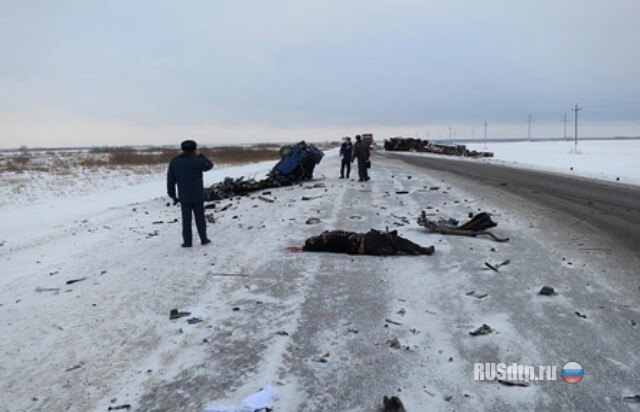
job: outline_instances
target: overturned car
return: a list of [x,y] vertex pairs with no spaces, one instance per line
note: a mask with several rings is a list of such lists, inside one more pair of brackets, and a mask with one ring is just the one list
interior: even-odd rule
[[294,145],[287,145],[282,147],[279,151],[281,158],[268,174],[266,178],[261,180],[249,179],[242,177],[236,179],[229,177],[225,178],[222,182],[217,183],[205,189],[205,200],[209,201],[225,199],[231,197],[269,188],[288,186],[312,179],[315,166],[320,163],[325,154],[322,151],[312,144],[302,141]]

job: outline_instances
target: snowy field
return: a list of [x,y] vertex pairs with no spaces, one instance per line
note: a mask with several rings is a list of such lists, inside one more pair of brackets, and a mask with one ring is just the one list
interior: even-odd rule
[[481,151],[490,151],[494,153],[495,158],[482,161],[495,162],[503,162],[518,167],[532,168],[611,181],[619,181],[624,183],[640,185],[640,168],[638,164],[640,157],[640,140],[611,140],[607,141],[579,141],[578,152],[574,152],[574,142],[510,142],[502,143],[488,142],[485,150],[484,144],[467,144],[469,149]]
[[[216,203],[208,228],[212,244],[180,249],[179,208],[167,204],[163,177],[84,195],[74,193],[29,204],[20,197],[0,206],[0,402],[3,410],[101,411],[129,404],[133,410],[202,410],[209,405],[234,405],[269,382],[278,392],[275,411],[378,411],[384,395],[399,395],[409,411],[539,409],[625,409],[633,406],[622,398],[636,393],[640,364],[630,351],[638,341],[637,273],[616,269],[619,258],[609,244],[572,233],[582,227],[572,221],[569,231],[542,226],[546,211],[515,199],[499,206],[490,191],[475,193],[437,175],[374,156],[371,181],[365,184],[337,179],[339,160],[328,154],[316,170],[316,179],[303,185],[270,190],[269,203],[255,195]],[[306,238],[327,229],[363,230],[391,228],[422,246],[436,245],[434,256],[377,257],[289,252],[287,246],[301,246]],[[527,365],[561,365],[569,360],[582,362],[589,374],[583,383],[535,382],[525,388],[473,380],[473,362],[516,362]],[[485,238],[451,237],[429,234],[415,222],[422,209],[433,218],[467,219],[469,214],[487,210],[498,223],[495,233],[512,239],[504,244]],[[229,176],[262,176],[274,163],[266,163],[215,170],[205,175],[207,185]],[[195,324],[168,319],[171,308],[187,311],[204,321]],[[485,323],[495,330],[487,336],[473,336],[469,333]],[[559,295],[548,297],[537,294],[543,285],[552,285]],[[511,261],[496,273],[483,264],[507,261]]]

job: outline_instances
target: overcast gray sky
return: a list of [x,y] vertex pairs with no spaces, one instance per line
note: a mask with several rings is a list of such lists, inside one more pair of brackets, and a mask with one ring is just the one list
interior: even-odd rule
[[528,114],[533,115],[533,137],[563,136],[562,115],[568,115],[569,134],[573,134],[573,105],[579,101],[581,136],[640,135],[640,24],[640,0],[376,1],[183,1],[170,3],[154,1],[0,1],[0,145],[4,147],[174,143],[189,137],[204,142],[250,142],[262,140],[331,139],[372,130],[379,137],[402,135],[448,139],[451,127],[455,137],[479,137],[486,119],[490,137],[526,137]]

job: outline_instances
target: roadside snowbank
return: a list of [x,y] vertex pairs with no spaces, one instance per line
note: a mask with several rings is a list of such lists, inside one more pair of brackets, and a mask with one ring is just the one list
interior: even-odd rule
[[483,159],[483,161],[495,163],[511,163],[519,167],[530,168],[577,175],[611,181],[616,181],[618,177],[622,183],[640,184],[640,168],[637,163],[640,156],[640,140],[610,140],[606,141],[580,141],[578,145],[578,152],[574,154],[574,142],[509,142],[501,143],[489,142],[486,149],[483,144],[468,144],[468,148],[474,150],[485,150],[493,152],[495,156],[493,159]]

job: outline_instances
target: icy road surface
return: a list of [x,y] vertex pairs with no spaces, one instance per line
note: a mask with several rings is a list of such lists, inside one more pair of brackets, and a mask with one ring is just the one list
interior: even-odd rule
[[[0,217],[0,409],[96,411],[127,404],[137,411],[198,411],[209,405],[234,405],[269,382],[279,391],[275,411],[378,411],[384,395],[399,395],[408,411],[549,409],[558,410],[632,410],[638,406],[622,398],[640,392],[638,356],[639,325],[637,260],[618,250],[617,245],[584,222],[576,222],[495,188],[473,185],[441,172],[428,172],[393,159],[373,158],[372,180],[365,184],[337,179],[338,159],[328,156],[316,170],[316,179],[301,186],[271,190],[272,204],[252,196],[218,203],[208,228],[212,243],[206,247],[180,248],[179,208],[166,206],[164,182],[121,190],[110,202],[107,194],[64,202],[51,210],[42,205],[2,210]],[[436,246],[434,256],[380,257],[288,252],[287,246],[302,245],[305,239],[327,229],[364,230],[387,227],[425,246]],[[578,361],[585,370],[585,380],[573,386],[559,381],[532,382],[527,388],[473,379],[473,362],[499,362],[562,367],[567,361]],[[509,243],[497,243],[489,238],[447,237],[428,233],[415,222],[422,209],[432,216],[465,220],[470,212],[489,211],[498,225],[494,233],[512,238]],[[185,318],[169,320],[170,309],[184,310],[204,320],[198,324],[188,324]],[[486,322],[496,332],[473,337],[469,333]],[[544,284],[556,288],[557,296],[542,296],[537,293]],[[494,273],[485,263],[511,262]],[[397,338],[402,348],[390,348],[388,341]],[[312,216],[321,222],[305,224]]]

